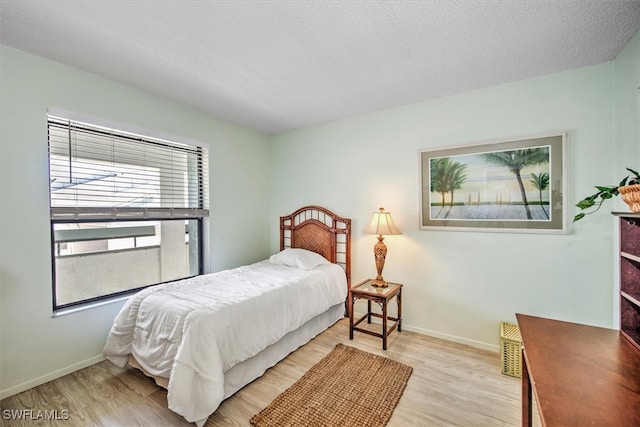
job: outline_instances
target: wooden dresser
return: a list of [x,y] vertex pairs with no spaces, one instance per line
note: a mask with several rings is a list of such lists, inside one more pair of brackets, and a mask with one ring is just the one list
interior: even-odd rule
[[532,394],[535,396],[542,425],[548,427],[581,427],[585,426],[614,427],[640,426],[640,351],[618,330],[590,326],[525,315],[516,314],[522,340],[522,426],[532,426]]
[[613,427],[640,426],[640,214],[613,212],[619,219],[619,243],[618,254],[620,265],[620,331],[520,314],[516,314],[522,339],[522,425],[528,427],[532,425],[532,395],[535,395],[542,426],[580,427],[584,426]]

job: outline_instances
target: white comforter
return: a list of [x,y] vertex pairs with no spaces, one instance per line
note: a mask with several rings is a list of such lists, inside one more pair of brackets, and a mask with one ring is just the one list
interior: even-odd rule
[[104,348],[104,356],[118,366],[125,367],[130,353],[151,374],[169,378],[168,391],[168,407],[189,421],[201,425],[217,409],[224,396],[224,373],[237,364],[255,355],[330,307],[344,302],[347,294],[346,278],[342,267],[329,263],[310,270],[272,264],[266,260],[250,265],[147,288],[129,299],[116,318]]

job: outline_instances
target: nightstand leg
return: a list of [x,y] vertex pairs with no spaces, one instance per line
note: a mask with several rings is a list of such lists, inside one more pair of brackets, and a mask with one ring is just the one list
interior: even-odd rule
[[349,294],[349,303],[350,307],[349,314],[350,327],[349,332],[349,339],[351,340],[353,339],[354,325],[354,301],[353,297]]
[[402,302],[401,300],[402,290],[401,288],[397,296],[397,306],[398,324],[397,329],[400,333],[402,331],[401,327],[402,321]]
[[383,310],[382,317],[382,332],[383,346],[383,350],[387,350],[387,301],[386,298],[382,305]]
[[372,314],[371,307],[371,300],[367,300],[368,308],[368,314],[367,321],[370,325],[371,323],[371,312]]

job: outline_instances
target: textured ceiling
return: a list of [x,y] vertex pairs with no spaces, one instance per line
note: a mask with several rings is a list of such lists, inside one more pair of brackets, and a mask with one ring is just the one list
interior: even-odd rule
[[121,82],[191,106],[218,117],[266,133],[274,133],[377,110],[612,60],[640,26],[640,1],[602,0],[534,0],[314,1],[159,1],[88,1],[0,0],[0,43]]

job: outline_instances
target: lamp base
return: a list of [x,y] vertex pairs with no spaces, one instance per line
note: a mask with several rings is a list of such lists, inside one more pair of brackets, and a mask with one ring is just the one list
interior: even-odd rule
[[376,280],[371,280],[372,286],[377,287],[386,287],[388,286],[386,282],[383,278],[382,273],[384,267],[387,251],[387,247],[383,241],[384,237],[382,235],[378,235],[378,241],[374,247],[374,254],[377,272]]
[[386,281],[382,280],[377,280],[377,279],[375,280],[371,280],[371,285],[375,287],[388,287],[388,283]]

